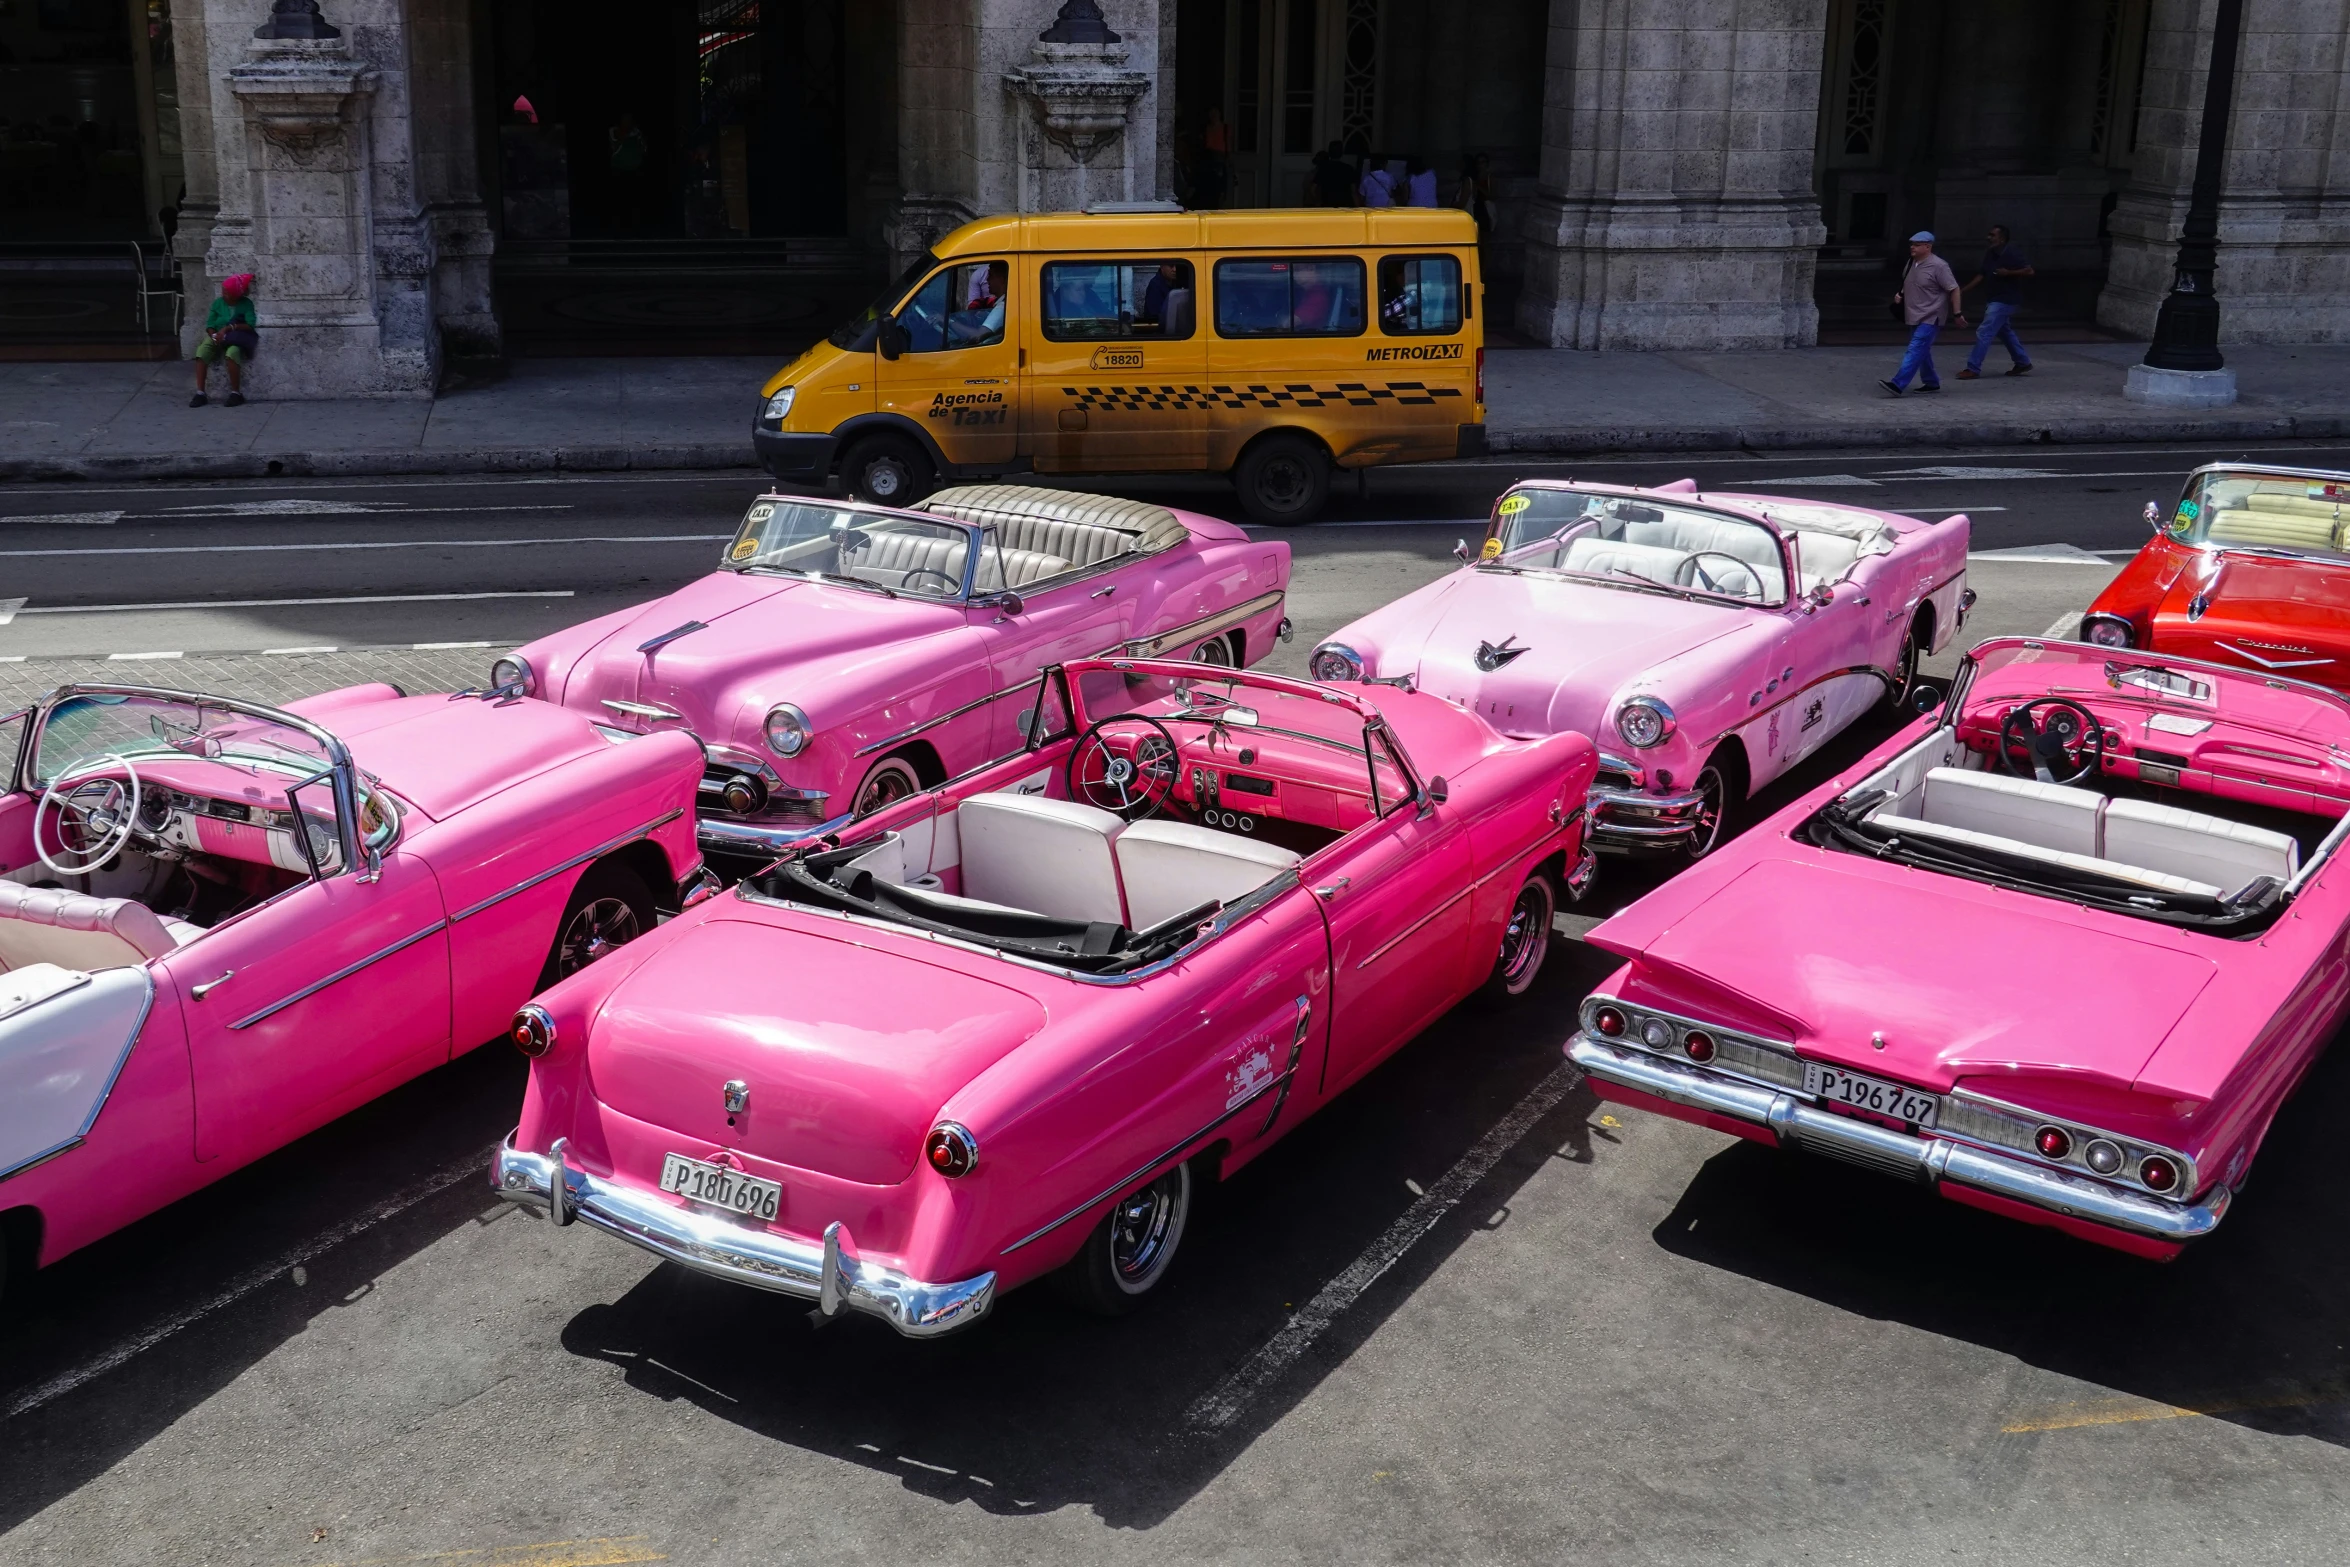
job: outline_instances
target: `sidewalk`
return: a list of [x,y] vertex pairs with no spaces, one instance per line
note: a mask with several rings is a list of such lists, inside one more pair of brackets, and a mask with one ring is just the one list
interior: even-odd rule
[[[259,397],[241,409],[186,407],[192,372],[187,363],[29,363],[0,365],[0,480],[156,479],[754,467],[748,431],[758,386],[777,366],[771,357],[515,360],[493,378],[456,381],[435,400],[268,401],[265,367],[256,367]],[[1897,348],[1845,347],[1750,353],[1590,353],[1509,348],[1488,353],[1489,441],[1497,455],[1548,455],[1632,451],[2314,438],[2350,436],[2350,347],[2241,346],[2227,350],[2244,395],[2234,407],[2196,412],[2129,403],[2120,388],[2144,345],[2108,343],[2038,347],[2031,376],[2005,378],[2005,352],[1995,349],[1982,381],[1957,382],[1970,338],[1950,333],[1938,354],[1945,390],[1894,399],[1875,383],[1899,362]]]

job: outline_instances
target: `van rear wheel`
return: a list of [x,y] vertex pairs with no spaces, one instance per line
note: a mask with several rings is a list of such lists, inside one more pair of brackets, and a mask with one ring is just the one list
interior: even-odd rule
[[1263,525],[1291,525],[1309,522],[1319,516],[1327,497],[1330,475],[1329,458],[1318,444],[1300,435],[1278,434],[1257,441],[1243,455],[1233,474],[1241,505],[1252,520]]
[[913,441],[901,436],[876,435],[857,442],[844,457],[841,467],[842,479],[854,495],[873,504],[898,507],[914,505],[928,493],[934,479],[928,458]]

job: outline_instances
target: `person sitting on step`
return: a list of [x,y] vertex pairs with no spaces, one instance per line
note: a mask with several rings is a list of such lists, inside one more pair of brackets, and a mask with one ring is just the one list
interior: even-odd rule
[[229,390],[224,403],[233,408],[245,402],[241,389],[241,368],[257,347],[257,317],[251,297],[254,273],[240,273],[221,279],[219,295],[209,307],[203,332],[195,348],[196,389],[189,406],[206,406],[208,374],[214,359],[226,361]]

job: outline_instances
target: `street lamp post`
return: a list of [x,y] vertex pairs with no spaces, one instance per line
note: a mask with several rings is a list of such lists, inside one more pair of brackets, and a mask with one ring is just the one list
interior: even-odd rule
[[2235,379],[2219,349],[2220,306],[2213,285],[2218,239],[2218,215],[2244,0],[2217,0],[2195,172],[2175,265],[2173,285],[2161,304],[2152,342],[2143,363],[2130,369],[2125,395],[2138,400],[2213,407],[2235,401]]

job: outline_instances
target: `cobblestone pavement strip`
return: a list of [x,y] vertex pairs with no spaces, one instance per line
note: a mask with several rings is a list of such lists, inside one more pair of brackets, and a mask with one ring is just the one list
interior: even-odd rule
[[492,662],[509,648],[485,645],[465,648],[356,648],[327,653],[192,655],[164,659],[28,658],[0,662],[0,710],[12,710],[64,684],[77,682],[139,684],[241,697],[274,706],[328,689],[384,680],[412,694],[460,690],[480,683]]

